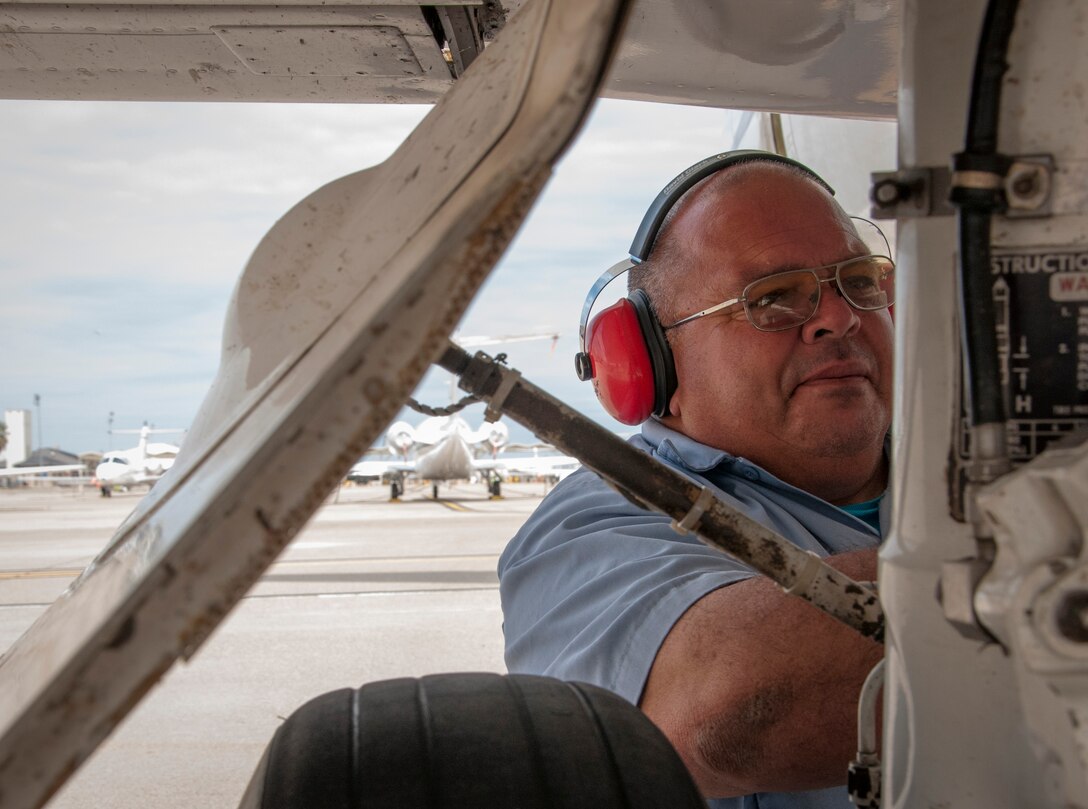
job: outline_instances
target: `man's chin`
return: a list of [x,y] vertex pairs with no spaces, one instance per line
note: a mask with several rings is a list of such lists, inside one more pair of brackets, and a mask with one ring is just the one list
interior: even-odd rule
[[807,418],[796,426],[793,432],[797,439],[796,444],[815,457],[836,458],[850,458],[882,448],[889,421],[884,408],[845,408],[837,407],[823,410],[816,416]]

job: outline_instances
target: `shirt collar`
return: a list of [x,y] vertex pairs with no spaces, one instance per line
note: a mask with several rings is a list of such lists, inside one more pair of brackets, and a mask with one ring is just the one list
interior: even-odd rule
[[[693,472],[704,473],[724,463],[732,464],[750,470],[759,470],[758,478],[768,484],[792,490],[825,504],[830,508],[841,511],[840,507],[834,506],[811,494],[782,481],[748,461],[723,450],[707,446],[666,426],[652,417],[641,426],[641,437],[649,446],[654,454],[674,464],[681,464]],[[888,500],[886,490],[881,496],[880,510],[882,527],[888,524]],[[886,456],[890,456],[891,435],[887,434],[884,440],[884,451]],[[745,475],[750,479],[756,479],[750,475]]]
[[680,464],[696,472],[704,472],[717,466],[723,462],[735,460],[735,456],[723,450],[707,446],[683,434],[669,428],[655,419],[650,419],[642,425],[641,433],[643,438],[661,458]]

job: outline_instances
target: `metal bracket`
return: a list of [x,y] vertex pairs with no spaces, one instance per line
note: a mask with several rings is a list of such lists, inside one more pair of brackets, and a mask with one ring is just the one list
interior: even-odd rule
[[674,520],[671,527],[680,534],[687,534],[696,528],[702,516],[714,501],[715,497],[712,491],[705,486],[689,512],[679,521]]
[[[956,208],[948,201],[952,182],[952,171],[947,167],[922,167],[889,172],[875,172],[871,174],[870,215],[875,219],[909,218],[953,215]],[[1051,215],[1054,158],[1048,154],[1032,154],[1012,157],[1012,162],[1003,180],[1003,186],[1008,207],[1001,215],[1010,218],[1046,217]]]
[[912,218],[934,216],[947,216],[955,213],[955,209],[949,201],[949,194],[951,186],[951,170],[946,167],[930,167],[888,172],[875,172],[871,174],[870,215],[875,219]]
[[[509,373],[504,374],[496,392],[491,396],[484,414],[484,421],[491,423],[498,421],[503,412],[502,407],[507,397],[521,378],[521,373],[512,368]],[[478,354],[477,357],[486,356]]]

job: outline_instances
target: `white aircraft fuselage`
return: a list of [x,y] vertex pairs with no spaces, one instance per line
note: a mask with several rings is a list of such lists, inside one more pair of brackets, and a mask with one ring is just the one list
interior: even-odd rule
[[153,483],[172,467],[180,449],[177,445],[160,442],[148,442],[148,436],[154,431],[145,426],[139,432],[140,438],[137,446],[131,449],[111,451],[105,453],[95,469],[95,477],[104,494],[108,493],[113,487]]
[[468,443],[458,431],[452,431],[431,448],[419,455],[416,461],[415,471],[418,477],[431,480],[450,480],[469,479],[476,474],[473,455]]

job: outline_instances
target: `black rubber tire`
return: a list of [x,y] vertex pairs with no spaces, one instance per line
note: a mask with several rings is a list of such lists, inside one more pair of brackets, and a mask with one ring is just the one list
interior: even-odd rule
[[452,674],[384,681],[325,694],[300,707],[277,731],[243,800],[242,809],[500,809],[649,809],[653,807],[704,809],[706,805],[677,754],[657,728],[636,708],[614,694],[594,686],[526,675]]

